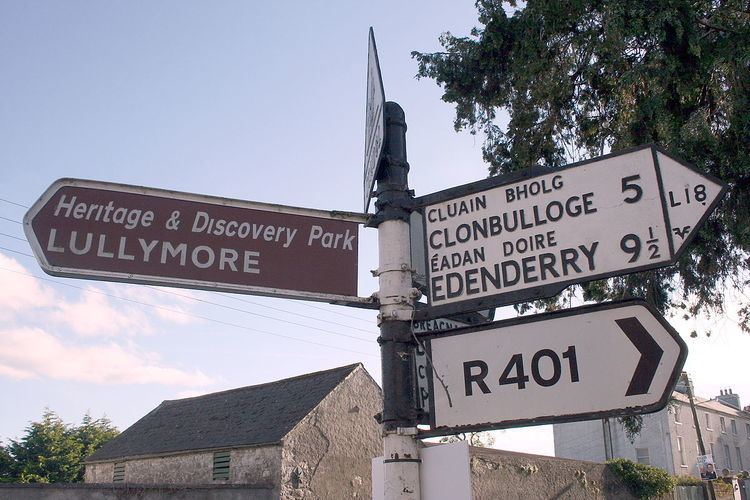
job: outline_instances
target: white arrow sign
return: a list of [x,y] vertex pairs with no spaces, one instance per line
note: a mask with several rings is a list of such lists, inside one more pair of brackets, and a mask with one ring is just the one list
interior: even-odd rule
[[428,338],[426,348],[434,369],[427,371],[431,394],[430,429],[425,435],[440,435],[472,430],[484,430],[658,411],[666,405],[687,356],[687,348],[677,333],[657,312],[643,301],[637,300],[591,306],[503,321],[484,326],[460,330]]
[[611,155],[553,170],[530,170],[484,180],[422,197],[417,200],[424,218],[429,308],[423,316],[433,317],[555,295],[571,284],[660,267],[674,263],[726,190],[722,183],[679,162],[655,146],[646,146],[628,152]]

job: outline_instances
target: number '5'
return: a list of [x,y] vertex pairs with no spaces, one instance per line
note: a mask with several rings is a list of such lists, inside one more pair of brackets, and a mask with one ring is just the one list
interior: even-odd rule
[[622,178],[622,192],[624,193],[627,191],[633,191],[634,195],[624,198],[625,203],[636,203],[642,198],[643,192],[642,188],[633,181],[640,180],[640,175],[633,175],[626,177]]

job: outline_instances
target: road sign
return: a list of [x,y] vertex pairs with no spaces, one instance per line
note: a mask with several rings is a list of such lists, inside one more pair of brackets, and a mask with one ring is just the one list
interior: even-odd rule
[[334,302],[355,303],[366,301],[357,297],[358,228],[367,219],[362,214],[331,212],[259,203],[87,180],[63,179],[54,182],[23,218],[26,235],[42,268],[50,275],[173,286]]
[[662,409],[667,403],[687,355],[687,348],[679,336],[657,311],[643,301],[635,300],[572,309],[503,321],[428,337],[425,344],[434,369],[427,372],[431,395],[430,428],[424,435],[438,435],[475,430],[484,430],[654,412]]
[[[426,413],[429,412],[430,398],[428,371],[430,369],[426,353],[422,345],[416,345],[414,355],[414,363],[415,369],[414,376],[416,396],[415,400],[418,408]],[[463,322],[447,318],[438,318],[434,319],[417,321],[412,322],[412,332],[416,334],[426,334],[449,331],[468,326],[468,324]],[[426,420],[420,423],[428,423]]]
[[654,146],[646,146],[553,170],[531,169],[454,188],[416,199],[424,218],[427,261],[428,308],[421,315],[435,318],[463,311],[553,296],[572,284],[660,267],[674,263],[723,195],[725,187],[721,182],[695,170]]
[[385,119],[384,115],[385,97],[373,29],[369,29],[367,85],[366,116],[364,169],[364,212],[368,211],[370,201],[381,157],[383,152],[385,135]]

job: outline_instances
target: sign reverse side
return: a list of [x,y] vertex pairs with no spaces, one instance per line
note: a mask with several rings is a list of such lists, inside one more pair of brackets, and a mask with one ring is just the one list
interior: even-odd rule
[[364,173],[364,213],[368,210],[377,173],[384,146],[385,134],[385,116],[384,112],[385,102],[385,97],[373,29],[371,27],[369,31],[368,56],[367,87],[365,140]]
[[235,200],[134,186],[75,179],[62,179],[55,182],[29,210],[23,220],[27,237],[42,268],[50,275],[163,285],[336,302],[363,302],[357,294],[358,229],[366,217],[360,214],[331,212]]
[[468,328],[429,337],[425,344],[434,370],[426,370],[430,388],[430,430],[423,435],[440,435],[466,431],[484,430],[653,412],[662,409],[668,401],[687,355],[687,348],[677,333],[654,309],[641,300],[590,306],[503,321],[475,328]]
[[674,263],[718,202],[726,188],[722,183],[676,160],[655,146],[647,146],[552,170],[530,170],[489,179],[418,198],[424,220],[427,262],[428,316],[433,317],[555,295],[572,284],[660,267]]

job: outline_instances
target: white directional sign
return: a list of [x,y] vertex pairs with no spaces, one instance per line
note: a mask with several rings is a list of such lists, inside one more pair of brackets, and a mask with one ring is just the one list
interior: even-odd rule
[[364,212],[367,212],[378,168],[384,145],[385,133],[385,120],[384,116],[385,98],[376,45],[372,28],[369,29],[367,87],[366,118],[364,170]]
[[428,308],[423,317],[433,317],[555,295],[571,284],[665,266],[675,261],[720,199],[725,188],[720,181],[709,177],[676,160],[655,146],[647,146],[623,153],[611,155],[553,170],[527,170],[454,188],[417,199],[424,218],[427,267]]
[[434,369],[427,372],[431,392],[430,429],[424,435],[438,435],[473,430],[483,430],[658,411],[665,406],[686,358],[687,348],[673,328],[653,309],[644,302],[639,300],[591,306],[498,322],[484,326],[428,337],[426,348]]

